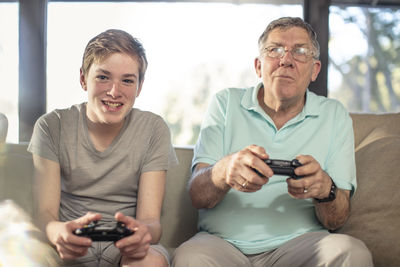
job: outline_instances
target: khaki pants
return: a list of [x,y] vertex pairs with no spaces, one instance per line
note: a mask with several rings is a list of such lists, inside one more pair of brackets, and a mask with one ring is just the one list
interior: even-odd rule
[[172,267],[261,267],[266,267],[270,266],[279,267],[294,267],[298,266],[311,267],[317,266],[336,267],[355,267],[359,266],[366,267],[373,266],[371,254],[363,242],[347,235],[339,234],[330,234],[326,232],[320,232],[308,233],[291,240],[280,247],[271,251],[252,255],[246,255],[242,253],[228,242],[216,236],[203,232],[197,234],[189,240],[176,249],[172,261]]
[[[114,246],[113,242],[93,242],[91,247],[86,255],[82,257],[78,258],[74,260],[68,260],[64,261],[64,266],[73,267],[115,267],[120,266],[121,256],[119,249]],[[167,251],[161,244],[150,245],[150,248],[158,252],[164,256],[169,264],[169,255]]]

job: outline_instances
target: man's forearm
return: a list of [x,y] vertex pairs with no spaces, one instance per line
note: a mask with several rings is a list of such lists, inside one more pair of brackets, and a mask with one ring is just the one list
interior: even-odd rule
[[206,165],[202,166],[200,163],[196,168],[189,183],[189,193],[192,201],[192,205],[197,209],[206,208],[211,208],[221,201],[221,200],[230,189],[230,186],[225,183],[223,165],[219,161],[214,165]]
[[332,202],[318,203],[314,200],[316,212],[316,214],[319,220],[326,228],[330,230],[334,230],[339,228],[344,225],[349,215],[350,209],[349,195],[349,191],[340,189],[337,189],[336,199]]

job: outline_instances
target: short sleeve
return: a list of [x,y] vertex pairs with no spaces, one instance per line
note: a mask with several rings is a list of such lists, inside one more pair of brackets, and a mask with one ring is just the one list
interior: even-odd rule
[[169,128],[165,121],[159,117],[156,118],[158,119],[154,121],[153,131],[150,137],[149,147],[146,154],[145,161],[142,172],[154,171],[163,170],[167,170],[174,166],[178,164],[177,158],[171,140],[171,136]]
[[31,153],[47,159],[52,161],[59,162],[59,150],[60,128],[60,118],[56,112],[52,112],[47,114],[43,115],[36,121],[31,139],[27,149]]
[[355,154],[354,149],[354,135],[351,117],[342,105],[338,105],[335,116],[334,138],[326,164],[326,171],[334,181],[339,188],[349,190],[353,193],[357,186],[356,179]]
[[209,164],[213,164],[224,156],[224,135],[226,120],[226,114],[228,98],[228,94],[227,91],[222,91],[212,97],[204,118],[202,124],[198,140],[194,149],[194,157],[192,163],[192,169],[197,164],[201,162]]

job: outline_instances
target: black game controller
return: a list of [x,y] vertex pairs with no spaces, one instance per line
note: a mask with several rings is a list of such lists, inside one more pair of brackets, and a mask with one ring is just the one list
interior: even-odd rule
[[88,237],[92,239],[92,241],[117,241],[125,237],[133,234],[134,232],[127,228],[124,223],[119,222],[113,223],[105,223],[101,224],[94,221],[89,224],[75,230],[73,234],[80,236]]
[[[296,159],[290,160],[292,161],[286,160],[271,159],[267,159],[263,161],[273,170],[274,175],[284,175],[296,179],[302,178],[302,176],[295,175],[294,169],[298,167],[303,165]],[[264,176],[256,170],[255,170],[260,176]]]

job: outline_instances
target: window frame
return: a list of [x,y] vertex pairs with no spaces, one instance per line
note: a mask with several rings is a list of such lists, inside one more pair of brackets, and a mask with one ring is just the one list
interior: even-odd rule
[[[27,142],[30,140],[35,122],[40,116],[46,112],[46,74],[47,4],[50,2],[158,2],[153,0],[85,0],[85,1],[73,0],[0,0],[0,2],[19,2],[19,97],[18,101],[19,125],[19,142]],[[298,4],[303,4],[304,20],[310,23],[317,33],[321,48],[320,60],[322,61],[322,67],[317,80],[310,85],[310,89],[320,95],[327,96],[328,49],[329,31],[329,9],[330,5],[354,6],[399,7],[400,3],[396,0],[371,1],[369,0],[333,0],[329,1],[311,0],[288,0],[284,1],[274,0],[265,1],[261,0],[206,0],[209,2],[232,2],[237,4],[246,3]],[[164,2],[186,2],[184,1],[164,0]]]

